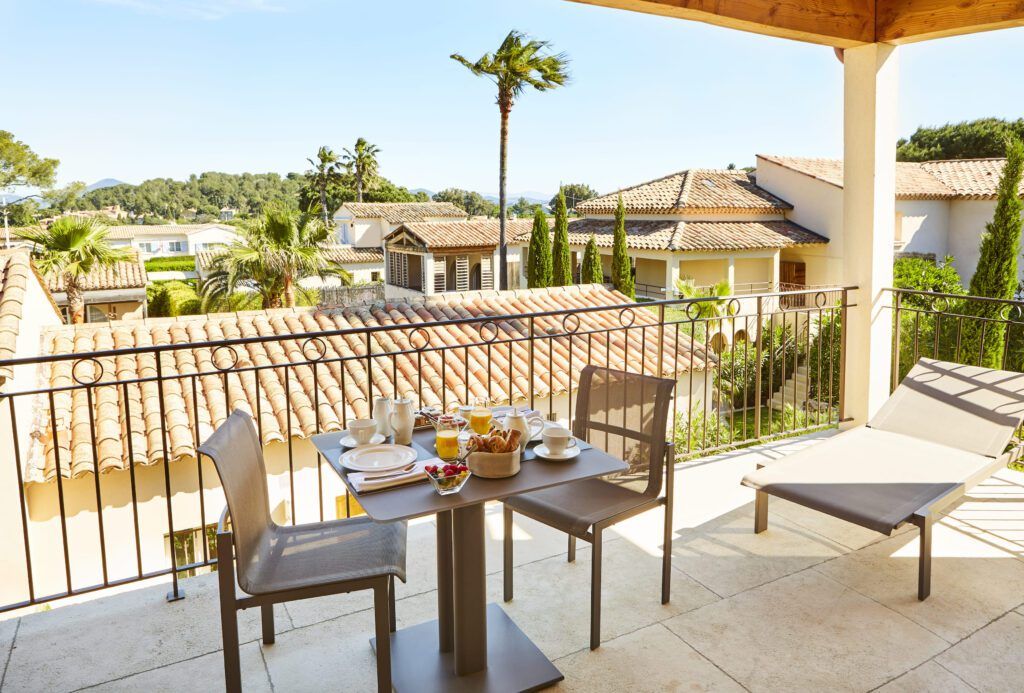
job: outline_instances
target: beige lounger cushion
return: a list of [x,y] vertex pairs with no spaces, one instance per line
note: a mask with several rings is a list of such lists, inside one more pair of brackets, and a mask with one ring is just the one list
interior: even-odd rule
[[842,433],[745,476],[742,484],[877,531],[887,535],[924,506],[987,470],[995,462],[992,458],[896,433],[868,428],[858,428]]
[[867,426],[871,428],[893,432],[995,458],[1001,455],[1014,430],[1024,417],[1024,374],[956,364],[921,358]]

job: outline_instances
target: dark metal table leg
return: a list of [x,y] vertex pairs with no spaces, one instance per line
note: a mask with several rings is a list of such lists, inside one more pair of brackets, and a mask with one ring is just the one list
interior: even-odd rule
[[485,531],[483,503],[453,510],[453,558],[455,674],[461,676],[482,670],[487,667],[487,627],[486,606]]
[[453,600],[453,577],[452,514],[450,510],[436,514],[437,538],[438,629],[439,648],[440,652],[452,652],[454,646],[453,625],[454,613]]

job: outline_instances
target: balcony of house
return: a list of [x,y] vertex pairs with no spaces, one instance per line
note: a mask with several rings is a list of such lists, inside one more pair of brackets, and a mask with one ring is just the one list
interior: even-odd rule
[[[665,689],[684,683],[720,689],[1013,689],[1024,670],[1015,648],[1024,626],[1018,585],[1024,577],[1024,473],[1003,466],[939,515],[931,536],[935,585],[928,601],[917,600],[918,532],[906,524],[887,536],[774,497],[768,531],[755,534],[756,493],[739,482],[754,469],[827,442],[847,417],[847,321],[860,300],[854,287],[754,294],[754,313],[738,297],[677,299],[633,305],[604,287],[570,287],[540,291],[437,296],[385,312],[378,306],[284,310],[147,322],[142,334],[112,325],[69,341],[73,326],[47,331],[44,356],[1,363],[12,375],[0,395],[3,443],[13,453],[0,473],[3,515],[0,653],[4,690],[167,689],[199,681],[216,690],[224,681],[217,585],[217,518],[226,503],[215,466],[196,450],[233,408],[250,414],[264,446],[271,518],[283,526],[358,516],[362,507],[308,439],[317,433],[342,430],[348,418],[369,416],[375,397],[403,397],[444,410],[475,399],[532,408],[549,420],[573,421],[583,368],[591,364],[669,378],[677,383],[668,415],[675,462],[663,473],[671,492],[671,601],[660,604],[664,512],[654,509],[610,528],[603,542],[603,617],[598,650],[588,648],[592,549],[582,543],[569,563],[565,534],[518,514],[512,529],[514,598],[504,602],[502,507],[492,502],[485,507],[486,591],[565,677],[563,686],[580,690]],[[277,605],[273,645],[260,642],[259,610],[239,612],[241,676],[246,690],[374,689],[373,598],[367,591]],[[965,363],[981,360],[996,331],[1005,345],[1022,344],[1021,303],[983,301],[957,296],[891,291],[893,388],[921,355]],[[437,521],[431,515],[409,523],[407,582],[396,587],[398,629],[435,619],[445,593],[438,591]],[[743,341],[716,351],[712,337],[741,323],[756,326]],[[1004,348],[997,366],[1020,371],[1020,353]]]

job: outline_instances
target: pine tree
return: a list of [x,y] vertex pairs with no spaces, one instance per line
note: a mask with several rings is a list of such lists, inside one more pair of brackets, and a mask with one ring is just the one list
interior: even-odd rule
[[571,259],[568,241],[568,217],[564,193],[560,187],[556,201],[553,245],[552,252],[552,286],[567,286],[573,284],[572,277]]
[[592,234],[585,247],[581,268],[581,275],[580,280],[582,284],[597,283],[603,283],[604,279],[603,268],[600,255],[597,248],[595,236]]
[[541,288],[551,286],[552,280],[552,270],[551,241],[546,216],[542,210],[537,209],[534,215],[534,220],[528,255],[527,282],[529,288]]
[[[998,187],[996,208],[992,221],[987,224],[980,245],[980,256],[976,271],[970,282],[968,293],[972,296],[1011,300],[1016,290],[1022,226],[1021,218],[1022,204],[1019,194],[1019,188],[1024,167],[1024,142],[1010,135],[1006,145],[1006,161]],[[961,360],[995,368],[1002,366],[1006,327],[1002,314],[1004,304],[967,300],[963,310],[966,315],[977,316],[978,320],[965,320],[962,341],[964,348]]]
[[615,214],[615,221],[612,258],[612,281],[615,289],[624,294],[631,299],[635,299],[635,286],[631,271],[630,261],[627,251],[625,220],[626,213],[623,201],[620,194]]

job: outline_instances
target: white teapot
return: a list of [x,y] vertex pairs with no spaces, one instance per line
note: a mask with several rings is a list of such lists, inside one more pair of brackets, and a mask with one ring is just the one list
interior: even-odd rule
[[514,408],[505,416],[504,426],[506,430],[518,430],[521,435],[519,445],[520,452],[524,452],[529,441],[535,436],[541,433],[544,428],[544,422],[539,413],[535,412],[523,413]]
[[409,399],[394,399],[392,407],[392,412],[389,418],[390,423],[394,433],[394,443],[400,445],[409,445],[412,440],[412,435],[415,423],[416,416],[413,407],[413,402]]

